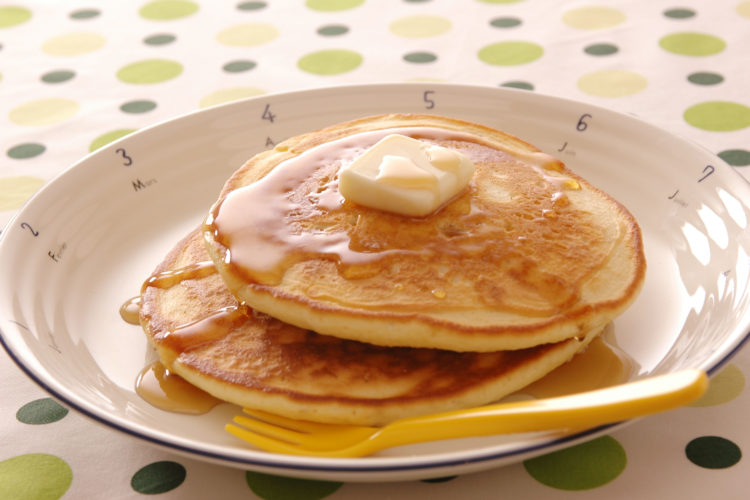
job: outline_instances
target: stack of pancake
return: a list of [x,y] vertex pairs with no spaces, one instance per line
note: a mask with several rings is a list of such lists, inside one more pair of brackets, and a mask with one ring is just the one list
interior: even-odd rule
[[[379,425],[403,417],[492,403],[540,378],[579,353],[634,300],[644,280],[645,263],[639,227],[630,213],[619,203],[566,168],[562,163],[514,136],[476,124],[434,115],[376,115],[296,136],[250,159],[228,180],[202,225],[178,243],[142,286],[140,322],[165,367],[221,400],[294,418],[323,422]],[[399,134],[461,152],[472,160],[476,170],[467,187],[434,212],[423,217],[412,217],[361,206],[341,196],[338,185],[340,170],[388,134]]]

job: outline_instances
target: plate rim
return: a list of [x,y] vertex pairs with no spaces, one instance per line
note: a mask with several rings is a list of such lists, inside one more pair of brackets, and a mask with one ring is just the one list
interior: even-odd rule
[[[411,471],[429,471],[435,469],[498,461],[571,444],[602,433],[609,432],[633,420],[601,426],[508,450],[499,450],[490,446],[483,452],[473,452],[470,457],[461,456],[467,452],[441,452],[431,461],[428,456],[408,457],[379,457],[361,460],[344,459],[296,460],[272,460],[279,455],[252,449],[238,450],[238,454],[227,454],[215,449],[216,445],[208,443],[204,449],[160,437],[158,432],[145,432],[138,423],[129,427],[116,419],[82,405],[55,388],[13,349],[1,323],[0,326],[0,343],[17,366],[38,385],[57,399],[90,419],[131,436],[171,450],[235,466],[252,465],[287,471],[361,473]],[[402,92],[409,88],[436,88],[461,93],[478,91],[495,94],[502,100],[524,95],[524,99],[542,101],[542,104],[579,105],[654,129],[673,137],[688,146],[699,149],[725,165],[724,171],[744,182],[742,189],[750,189],[750,183],[718,156],[692,139],[655,125],[639,117],[594,104],[568,98],[522,90],[478,85],[437,82],[403,82],[405,83],[345,84],[269,93],[191,111],[151,124],[85,155],[53,176],[13,214],[0,235],[0,248],[6,244],[8,231],[46,192],[52,185],[94,157],[114,148],[135,137],[148,134],[154,129],[196,116],[215,114],[219,116],[228,109],[264,100],[311,98],[317,95],[330,95],[343,91],[355,94],[376,91]],[[720,359],[706,369],[709,376],[714,375],[750,341],[750,324],[743,327],[738,323],[737,328],[744,330]]]

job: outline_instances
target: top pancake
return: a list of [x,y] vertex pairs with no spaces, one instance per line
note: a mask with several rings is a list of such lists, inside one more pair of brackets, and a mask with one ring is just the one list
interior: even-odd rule
[[[228,181],[203,225],[207,248],[231,293],[249,306],[294,325],[330,335],[388,346],[432,347],[460,351],[491,351],[523,348],[566,339],[605,325],[632,303],[644,279],[645,265],[639,226],[622,205],[528,143],[500,131],[450,118],[422,115],[382,115],[348,122],[294,137],[250,159]],[[467,189],[434,213],[422,218],[402,216],[364,207],[343,199],[338,191],[339,170],[388,133],[399,133],[460,151],[472,159],[477,169]]]
[[289,325],[241,306],[227,290],[208,257],[199,231],[194,231],[175,246],[144,285],[141,298],[140,319],[146,333],[164,365],[196,386],[223,400],[249,408],[260,409],[292,418],[334,423],[380,425],[399,418],[480,405],[492,402],[531,383],[567,361],[597,336],[596,331],[581,337],[528,349],[493,353],[459,353],[433,349],[389,348],[321,335]]

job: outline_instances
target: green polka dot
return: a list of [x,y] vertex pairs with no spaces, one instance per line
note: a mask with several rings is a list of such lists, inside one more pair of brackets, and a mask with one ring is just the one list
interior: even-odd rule
[[717,155],[730,165],[738,167],[750,166],[750,151],[741,149],[732,149],[730,150],[726,150],[719,153]]
[[103,47],[106,43],[106,38],[98,33],[71,33],[54,37],[44,42],[42,46],[42,50],[49,55],[60,57],[70,57],[77,56],[93,52]]
[[159,45],[165,45],[173,42],[176,40],[176,36],[169,34],[155,34],[157,35],[152,35],[145,38],[144,41],[145,44],[154,46]]
[[622,23],[626,20],[625,14],[619,10],[614,8],[601,6],[595,6],[591,7],[582,7],[567,11],[563,15],[563,22],[572,27],[585,30],[593,30],[609,28],[616,26]]
[[693,10],[685,8],[672,8],[664,11],[664,15],[669,18],[676,19],[684,19],[693,17],[697,14]]
[[237,73],[246,71],[251,70],[256,67],[257,64],[253,61],[247,60],[239,60],[227,63],[223,66],[223,70],[230,73]]
[[7,155],[11,158],[16,159],[26,159],[36,157],[43,153],[47,149],[44,145],[37,143],[24,143],[12,147],[7,151]]
[[727,439],[716,436],[705,436],[696,438],[689,442],[685,449],[685,453],[688,459],[694,464],[704,468],[713,469],[722,469],[730,467],[734,465],[740,461],[742,454],[740,448],[733,442]]
[[710,131],[730,131],[739,130],[750,126],[750,107],[738,103],[723,101],[711,101],[697,104],[687,109],[684,114],[685,121],[691,125],[697,128]]
[[200,107],[206,107],[225,103],[259,95],[267,93],[261,89],[253,87],[235,87],[237,88],[222,89],[211,93],[203,97],[200,101]]
[[317,500],[322,499],[332,494],[342,486],[341,482],[321,481],[283,477],[255,472],[246,471],[246,482],[250,489],[258,496],[264,500]]
[[358,53],[350,50],[340,49],[330,49],[313,52],[302,57],[298,62],[298,67],[304,71],[315,74],[322,75],[334,75],[348,72],[353,70],[360,66],[363,60],[362,56]]
[[67,415],[68,409],[62,406],[54,400],[50,398],[42,398],[30,402],[26,404],[17,411],[16,416],[17,420],[23,423],[33,425],[38,425],[47,424],[59,421]]
[[70,80],[75,76],[75,72],[68,70],[56,70],[45,73],[46,74],[42,75],[41,80],[46,83],[61,83]]
[[236,47],[249,47],[258,46],[269,42],[278,37],[279,33],[278,29],[273,25],[261,23],[247,23],[228,27],[221,31],[216,37],[217,41],[224,45]]
[[139,11],[140,16],[146,19],[160,21],[177,19],[186,17],[191,15],[198,11],[199,7],[195,2],[184,0],[158,0],[145,4]]
[[519,89],[526,90],[534,90],[534,86],[530,83],[525,81],[509,81],[501,84],[502,87],[506,87]]
[[88,150],[92,152],[106,145],[131,133],[135,131],[135,129],[117,129],[119,130],[114,130],[101,135],[92,141]]
[[534,43],[522,41],[507,41],[496,43],[486,46],[479,51],[478,55],[479,59],[488,64],[499,66],[510,66],[524,64],[537,60],[543,55],[544,51],[542,47]]
[[0,9],[0,28],[6,28],[18,25],[28,21],[32,16],[31,11],[26,8],[17,6],[2,6]]
[[437,60],[437,56],[435,54],[428,52],[412,52],[404,55],[403,58],[406,61],[412,63],[428,63],[433,62]]
[[78,20],[84,20],[94,18],[100,16],[100,11],[96,9],[81,9],[75,11],[70,14],[70,18]]
[[523,464],[527,472],[536,480],[545,485],[562,490],[577,491],[597,488],[613,480],[621,474],[627,465],[627,457],[624,449],[618,441],[608,435],[576,446],[525,461]]
[[451,22],[446,18],[440,16],[428,15],[412,15],[414,16],[403,17],[392,22],[389,27],[389,30],[396,35],[407,38],[424,38],[436,36],[448,32],[451,28]]
[[69,465],[63,460],[58,457],[47,454],[36,453],[16,456],[0,462],[0,488],[4,498],[13,499],[56,500],[62,498],[72,483],[73,474]]
[[605,43],[591,44],[584,48],[584,52],[590,55],[598,56],[609,55],[614,54],[618,52],[618,47],[612,44]]
[[736,12],[741,16],[748,18],[750,18],[750,1],[746,1],[739,3],[736,8]]
[[345,34],[349,31],[349,27],[342,25],[326,25],[318,28],[317,33],[323,36],[337,36]]
[[497,28],[509,28],[519,26],[522,22],[520,19],[512,17],[498,17],[500,18],[495,18],[490,21],[490,25]]
[[586,93],[594,96],[611,98],[628,96],[640,92],[646,88],[648,84],[647,78],[637,73],[625,71],[613,70],[606,70],[587,74],[581,77],[578,81],[578,85],[579,89]]
[[745,386],[745,378],[741,370],[735,364],[729,364],[721,371],[710,379],[710,384],[706,393],[698,400],[690,404],[690,406],[699,407],[703,407],[720,405],[728,402],[736,398],[743,390]]
[[79,105],[75,101],[64,98],[44,98],[25,103],[11,110],[9,116],[10,120],[18,125],[33,126],[44,126],[58,123],[68,119],[75,115],[79,109]]
[[177,462],[169,461],[160,461],[149,464],[143,467],[136,472],[131,479],[131,487],[137,492],[143,494],[161,494],[173,490],[181,485],[184,481],[186,477],[186,468]]
[[44,179],[28,176],[19,176],[15,177],[4,177],[0,178],[0,211],[13,210],[20,208],[36,191],[44,185]]
[[150,59],[132,63],[121,68],[117,73],[117,78],[125,83],[138,84],[151,84],[163,82],[174,78],[180,75],[183,69],[182,65],[175,61],[164,59]]
[[676,33],[665,36],[659,40],[659,44],[663,49],[675,54],[689,56],[700,57],[714,55],[724,50],[727,44],[720,38],[710,34],[686,32],[687,33]]
[[256,1],[246,1],[248,2],[243,2],[237,5],[238,10],[250,11],[263,9],[267,6],[266,2]]
[[358,7],[364,3],[364,0],[306,0],[306,6],[312,10],[329,12],[346,10]]
[[448,476],[444,477],[434,478],[422,480],[422,482],[431,483],[439,483],[448,482],[453,480],[457,478],[459,476]]
[[128,113],[136,114],[143,113],[153,110],[157,107],[157,103],[153,101],[147,100],[135,100],[124,103],[120,107],[121,111]]
[[699,85],[715,85],[721,83],[724,79],[722,75],[716,73],[706,72],[696,72],[688,75],[687,79],[692,83]]

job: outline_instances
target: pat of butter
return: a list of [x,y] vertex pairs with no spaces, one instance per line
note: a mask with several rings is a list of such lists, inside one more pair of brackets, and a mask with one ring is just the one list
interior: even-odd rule
[[409,216],[424,216],[433,212],[465,188],[474,173],[474,165],[466,155],[450,149],[430,144],[398,134],[391,134],[380,140],[342,170],[339,182],[340,191],[345,199],[369,207]]

